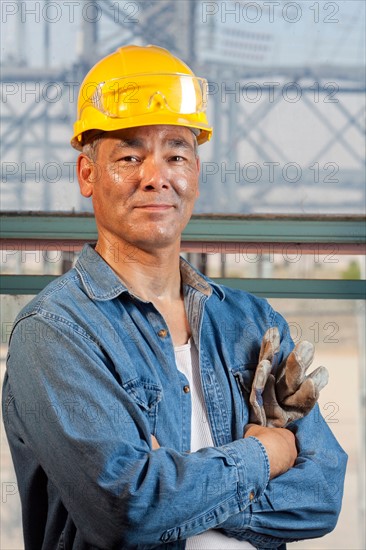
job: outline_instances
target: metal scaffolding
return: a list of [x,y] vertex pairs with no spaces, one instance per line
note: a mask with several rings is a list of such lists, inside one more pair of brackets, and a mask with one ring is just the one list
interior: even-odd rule
[[[70,189],[71,206],[67,206],[67,197],[61,200],[55,183],[73,181],[73,166],[75,159],[68,142],[76,108],[77,89],[82,78],[97,59],[128,43],[146,44],[157,43],[184,59],[200,74],[209,80],[210,117],[214,124],[215,134],[212,144],[203,149],[202,190],[198,208],[203,212],[218,212],[289,211],[298,212],[303,206],[301,194],[306,186],[309,193],[306,202],[307,212],[329,212],[326,198],[331,192],[339,193],[339,208],[351,213],[357,210],[365,199],[363,146],[365,133],[363,120],[364,110],[365,77],[364,68],[344,65],[287,66],[283,64],[266,66],[266,55],[280,51],[281,34],[240,29],[236,42],[228,39],[234,32],[228,24],[223,35],[217,13],[214,25],[205,15],[209,25],[204,26],[203,2],[161,0],[138,2],[83,0],[75,16],[79,18],[80,30],[79,46],[69,43],[70,61],[64,66],[55,67],[52,63],[52,34],[56,30],[49,17],[40,22],[43,55],[36,67],[27,57],[27,46],[35,30],[34,19],[22,17],[23,1],[18,0],[17,23],[15,27],[15,52],[3,60],[1,69],[2,116],[1,137],[2,172],[2,200],[4,209],[85,210],[89,207]],[[277,129],[273,116],[281,118],[284,111],[284,88],[290,99],[300,90],[303,113],[314,120],[314,133],[324,133],[321,143],[314,148],[300,179],[296,181],[297,162],[277,140]],[[357,13],[351,12],[348,24],[330,50],[335,57],[345,40],[344,34],[353,24]],[[41,192],[36,202],[27,182],[36,182]],[[215,51],[215,45],[226,48],[229,56],[225,62]],[[338,164],[334,151],[347,157],[347,169]],[[256,177],[256,164],[261,166],[260,186]],[[43,0],[43,11],[56,3]],[[247,55],[241,64],[237,59],[244,49]],[[279,193],[283,196],[283,206],[273,197]],[[290,193],[294,195],[293,203],[286,203]],[[261,100],[252,101],[259,89]],[[320,197],[319,178],[324,183]],[[235,6],[246,3],[228,3]]]

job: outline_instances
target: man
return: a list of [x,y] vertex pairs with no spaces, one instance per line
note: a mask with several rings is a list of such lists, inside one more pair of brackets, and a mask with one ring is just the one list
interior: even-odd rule
[[[346,459],[316,407],[287,428],[247,424],[261,413],[269,418],[271,411],[263,387],[271,375],[276,389],[296,368],[310,361],[301,347],[293,355],[287,324],[264,300],[214,284],[179,257],[181,234],[190,217],[198,194],[199,161],[196,146],[212,135],[205,114],[204,81],[195,77],[187,66],[162,48],[127,46],[100,61],[85,78],[80,92],[73,144],[80,152],[77,168],[81,194],[92,199],[98,231],[98,242],[84,247],[75,268],[50,285],[19,314],[12,333],[4,391],[4,418],[17,475],[22,504],[25,545],[27,549],[116,549],[164,547],[214,549],[277,548],[289,541],[325,535],[335,526],[340,508]],[[276,406],[289,422],[304,415],[276,396]],[[249,378],[251,384],[258,360],[250,403],[245,388]],[[275,367],[289,356],[283,371]]]

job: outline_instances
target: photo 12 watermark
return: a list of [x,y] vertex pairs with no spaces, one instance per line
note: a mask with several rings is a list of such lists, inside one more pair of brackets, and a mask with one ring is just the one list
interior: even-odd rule
[[[339,84],[334,81],[322,83],[315,81],[304,85],[295,81],[284,82],[274,81],[259,82],[255,81],[240,81],[228,80],[217,82],[211,80],[204,84],[202,100],[205,107],[210,97],[217,98],[223,103],[231,102],[249,104],[255,104],[265,100],[269,103],[274,103],[280,100],[293,104],[299,102],[305,94],[314,103],[340,103],[337,95],[340,90]],[[3,81],[1,85],[1,102],[5,105],[15,101],[25,104],[29,102],[54,104],[63,101],[73,105],[77,102],[80,85],[79,81]],[[140,91],[144,92],[137,82],[127,81],[121,85],[116,82],[103,84],[103,93],[111,92],[107,99],[117,104],[135,104],[140,102]],[[92,101],[97,106],[102,98],[100,84],[99,82],[89,82],[87,86],[81,89],[82,99]]]
[[322,83],[315,81],[309,83],[305,85],[295,81],[284,82],[272,81],[259,82],[253,81],[230,81],[227,80],[220,82],[209,81],[207,85],[207,96],[217,96],[223,104],[232,101],[239,103],[254,104],[265,100],[269,103],[274,103],[281,99],[288,103],[298,103],[306,93],[308,98],[315,103],[339,103],[339,99],[336,97],[340,89],[339,84],[333,81]]
[[222,1],[218,2],[206,1],[202,2],[201,11],[201,20],[203,24],[207,24],[214,18],[223,24],[228,23],[275,23],[281,20],[291,24],[299,23],[303,18],[306,13],[311,14],[311,20],[315,23],[325,23],[332,24],[339,23],[339,17],[340,7],[337,2],[311,2],[310,0],[305,2],[296,2],[290,1],[285,3],[277,1],[250,1],[246,2]]
[[[201,164],[201,180],[203,184],[214,182],[225,184],[229,179],[239,185],[255,183],[268,184],[274,184],[283,182],[293,184],[297,183],[303,180],[308,183],[321,184],[338,184],[340,180],[337,176],[339,169],[337,162],[328,162],[322,163],[316,162],[309,166],[302,166],[296,161],[281,163],[276,161],[250,162],[245,163],[224,161],[220,163],[205,160]],[[76,161],[66,161],[62,162],[50,161],[45,163],[26,161],[19,162],[5,161],[1,165],[1,182],[5,184],[13,182],[20,183],[32,182],[54,184],[62,180],[69,183],[77,182],[76,173]],[[133,179],[138,173],[138,167],[121,165],[117,164],[112,168],[114,176],[123,175],[127,182],[129,178]],[[94,167],[98,174],[99,167],[98,162],[94,160]]]
[[138,24],[139,20],[138,15],[141,9],[141,2],[121,1],[106,2],[101,0],[92,0],[88,2],[72,0],[56,1],[41,1],[25,0],[19,1],[2,0],[0,4],[1,14],[1,22],[5,24],[16,18],[22,23],[32,22],[37,23],[45,22],[51,24],[55,24],[61,21],[72,24],[79,21],[80,19],[88,23],[96,23],[100,21],[104,18],[113,21],[118,24]]
[[338,184],[339,180],[336,176],[339,171],[339,167],[337,163],[333,162],[326,162],[321,164],[316,162],[307,167],[303,167],[297,162],[292,162],[282,163],[274,161],[252,162],[247,162],[243,164],[237,161],[232,163],[225,161],[220,163],[209,161],[204,161],[201,165],[202,183],[207,183],[212,180],[219,181],[223,184],[227,182],[228,178],[235,181],[236,184],[256,183],[267,184],[273,184],[283,182],[294,184],[299,182],[304,179],[307,183],[311,182],[317,184],[321,183],[328,184]]

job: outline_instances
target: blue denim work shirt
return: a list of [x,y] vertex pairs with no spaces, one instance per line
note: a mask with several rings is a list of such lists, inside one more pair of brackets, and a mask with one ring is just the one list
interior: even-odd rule
[[[289,541],[322,536],[334,528],[341,506],[346,457],[316,407],[308,416],[292,424],[291,428],[296,435],[299,453],[296,465],[284,474],[270,481],[268,457],[262,444],[255,437],[241,438],[248,419],[248,400],[245,388],[256,366],[263,334],[269,327],[277,325],[283,338],[278,363],[293,347],[286,322],[266,301],[245,292],[219,286],[203,276],[182,259],[181,266],[185,305],[194,341],[198,349],[202,384],[214,446],[190,453],[191,399],[186,378],[176,367],[173,344],[165,320],[153,305],[131,294],[114,272],[90,245],[86,245],[73,269],[49,285],[23,309],[16,319],[11,338],[4,388],[4,421],[16,472],[22,505],[25,550],[162,548],[184,549],[186,538],[212,528],[219,528],[228,536],[250,541],[257,549],[277,548]],[[152,450],[151,434],[161,444],[158,450]]]

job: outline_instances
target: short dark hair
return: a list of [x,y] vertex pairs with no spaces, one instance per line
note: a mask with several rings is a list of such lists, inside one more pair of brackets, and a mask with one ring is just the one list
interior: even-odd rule
[[91,160],[95,162],[97,157],[99,145],[105,133],[107,133],[103,131],[91,130],[86,132],[85,131],[82,148],[83,153],[87,155]]

